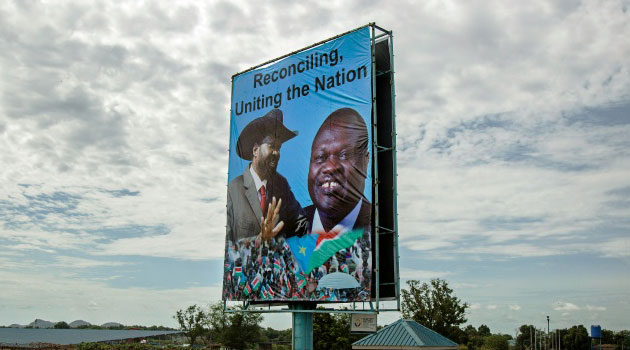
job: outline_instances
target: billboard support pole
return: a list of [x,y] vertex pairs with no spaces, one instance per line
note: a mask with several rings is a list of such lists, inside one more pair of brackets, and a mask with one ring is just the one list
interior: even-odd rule
[[[372,41],[371,45],[372,75],[372,136],[373,168],[378,170],[378,158],[376,155],[378,151],[377,124],[376,87],[376,49],[375,26],[371,24],[371,35]],[[378,185],[379,187],[378,171],[373,171],[373,181],[374,185],[373,189],[373,193],[374,227],[374,236],[375,240],[374,245],[376,261],[375,271],[376,283],[376,311],[378,312],[379,308],[380,290],[380,271],[379,267],[380,262],[379,237],[380,232],[379,227],[379,206]]]
[[395,266],[395,272],[398,276],[395,276],[397,308],[400,311],[400,294],[399,261],[399,250],[398,241],[399,237],[398,226],[397,199],[397,143],[396,138],[397,134],[396,130],[395,91],[395,84],[394,73],[395,75],[394,62],[393,35],[393,31],[389,32],[390,56],[391,84],[392,107],[391,105],[392,121],[392,132],[393,160],[393,207],[394,211],[393,215],[394,233]]
[[[303,312],[292,312],[292,350],[313,350],[313,313]],[[309,308],[303,303],[291,303],[289,306],[291,310],[304,310]]]

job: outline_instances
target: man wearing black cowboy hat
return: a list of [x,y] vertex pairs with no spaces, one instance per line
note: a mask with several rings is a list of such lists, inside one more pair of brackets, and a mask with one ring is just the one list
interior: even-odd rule
[[286,179],[276,171],[280,156],[281,145],[297,135],[297,131],[291,131],[284,126],[282,110],[273,109],[262,117],[253,120],[242,130],[237,141],[237,154],[242,158],[251,162],[242,174],[228,183],[227,215],[227,238],[233,242],[246,238],[256,237],[267,240],[279,234],[289,237],[306,231],[307,222],[300,205],[295,198]]

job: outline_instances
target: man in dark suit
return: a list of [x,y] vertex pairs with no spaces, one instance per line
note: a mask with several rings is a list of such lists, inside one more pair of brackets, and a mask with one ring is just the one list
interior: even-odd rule
[[295,198],[286,179],[276,171],[280,155],[281,145],[297,135],[297,131],[292,131],[286,128],[283,123],[283,113],[278,109],[273,109],[262,117],[252,120],[242,131],[237,141],[237,154],[242,158],[251,162],[242,174],[228,183],[227,215],[227,239],[233,242],[246,238],[258,237],[264,241],[268,240],[279,234],[289,237],[299,233],[305,233],[307,224],[303,210]]
[[369,238],[371,215],[371,204],[363,195],[369,160],[367,127],[362,117],[353,108],[342,108],[331,113],[323,123],[317,133],[312,144],[308,180],[308,190],[314,205],[304,208],[309,222],[308,232],[318,233],[362,228]]

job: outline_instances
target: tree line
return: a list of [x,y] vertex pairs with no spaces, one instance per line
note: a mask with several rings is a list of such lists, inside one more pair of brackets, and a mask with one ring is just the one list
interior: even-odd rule
[[[110,330],[138,330],[161,331],[165,330],[168,331],[172,331],[177,330],[171,327],[159,326],[155,325],[149,326],[136,325],[128,326],[123,325],[106,327],[95,325],[90,324],[80,325],[76,327],[71,327],[66,321],[61,321],[54,324],[53,329],[71,329],[69,328],[77,329],[87,329]],[[32,326],[28,326],[24,328],[33,328]]]
[[191,345],[198,344],[208,346],[220,344],[229,349],[247,349],[252,348],[261,343],[275,344],[277,350],[290,349],[291,339],[291,329],[283,330],[275,330],[271,328],[264,329],[260,325],[263,319],[263,315],[259,313],[253,313],[235,312],[238,308],[230,307],[225,310],[222,303],[218,302],[205,308],[197,305],[192,305],[185,309],[177,311],[174,317]]
[[[401,310],[403,318],[411,319],[459,344],[459,350],[510,350],[510,340],[514,343],[514,350],[551,350],[558,349],[556,340],[559,333],[561,349],[576,350],[590,350],[590,339],[586,328],[582,325],[560,330],[550,335],[544,348],[534,345],[534,333],[537,341],[546,333],[529,325],[521,325],[515,339],[509,334],[493,334],[488,326],[483,324],[476,328],[471,325],[462,326],[467,322],[466,312],[470,305],[456,297],[446,281],[441,279],[433,279],[428,283],[421,283],[415,279],[407,281],[407,288],[401,290]],[[264,329],[260,326],[264,316],[258,313],[227,312],[223,308],[223,304],[220,302],[204,308],[194,305],[182,310],[178,310],[174,317],[184,332],[190,344],[211,345],[221,344],[228,349],[246,349],[258,347],[276,350],[291,349],[291,329],[284,330]],[[351,349],[351,344],[367,335],[364,334],[351,334],[350,329],[350,314],[342,313],[315,313],[313,319],[313,328],[314,350]],[[615,332],[602,329],[602,344],[616,344],[616,350],[630,350],[630,331]],[[228,311],[237,311],[234,307]]]
[[[575,325],[569,328],[552,330],[548,336],[546,330],[537,328],[532,325],[522,325],[518,331],[518,335],[515,341],[517,349],[525,350],[546,349],[544,348],[553,349],[591,350],[591,339],[586,328],[582,325]],[[630,349],[630,330],[615,331],[602,329],[602,333],[601,344],[614,344],[616,350]],[[597,344],[592,345],[599,345],[599,341],[596,340]]]
[[[469,324],[464,328],[459,327],[467,321],[465,314],[469,305],[455,296],[445,280],[434,279],[427,283],[411,280],[407,282],[408,289],[401,290],[402,301],[401,305],[403,317],[414,320],[419,323],[462,345],[468,350],[509,350],[509,340],[514,340],[515,348],[519,350],[551,350],[555,349],[586,350],[591,350],[591,339],[586,328],[582,325],[575,325],[570,328],[554,330],[548,336],[544,330],[538,329],[531,325],[522,325],[517,332],[516,340],[509,334],[492,334],[488,326],[482,325],[476,328]],[[616,350],[630,349],[630,331],[626,330],[615,332],[608,330],[602,329],[601,344],[614,344]]]

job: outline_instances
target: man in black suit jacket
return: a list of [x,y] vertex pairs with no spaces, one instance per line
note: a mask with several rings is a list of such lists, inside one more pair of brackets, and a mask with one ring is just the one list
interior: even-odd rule
[[318,231],[329,232],[338,225],[343,229],[362,229],[369,234],[371,218],[371,204],[363,195],[369,160],[367,127],[362,117],[352,108],[342,108],[331,113],[323,123],[317,133],[312,144],[308,180],[308,188],[313,204],[305,209],[309,224],[308,232],[314,232]]
[[242,131],[237,141],[237,153],[241,158],[252,161],[242,174],[232,180],[228,185],[227,212],[227,239],[233,242],[246,238],[257,237],[267,240],[279,234],[289,237],[298,233],[305,233],[307,223],[302,208],[295,198],[286,179],[276,171],[280,155],[281,145],[297,135],[297,131],[291,131],[284,126],[282,112],[278,109],[273,109],[262,117],[252,120]]

